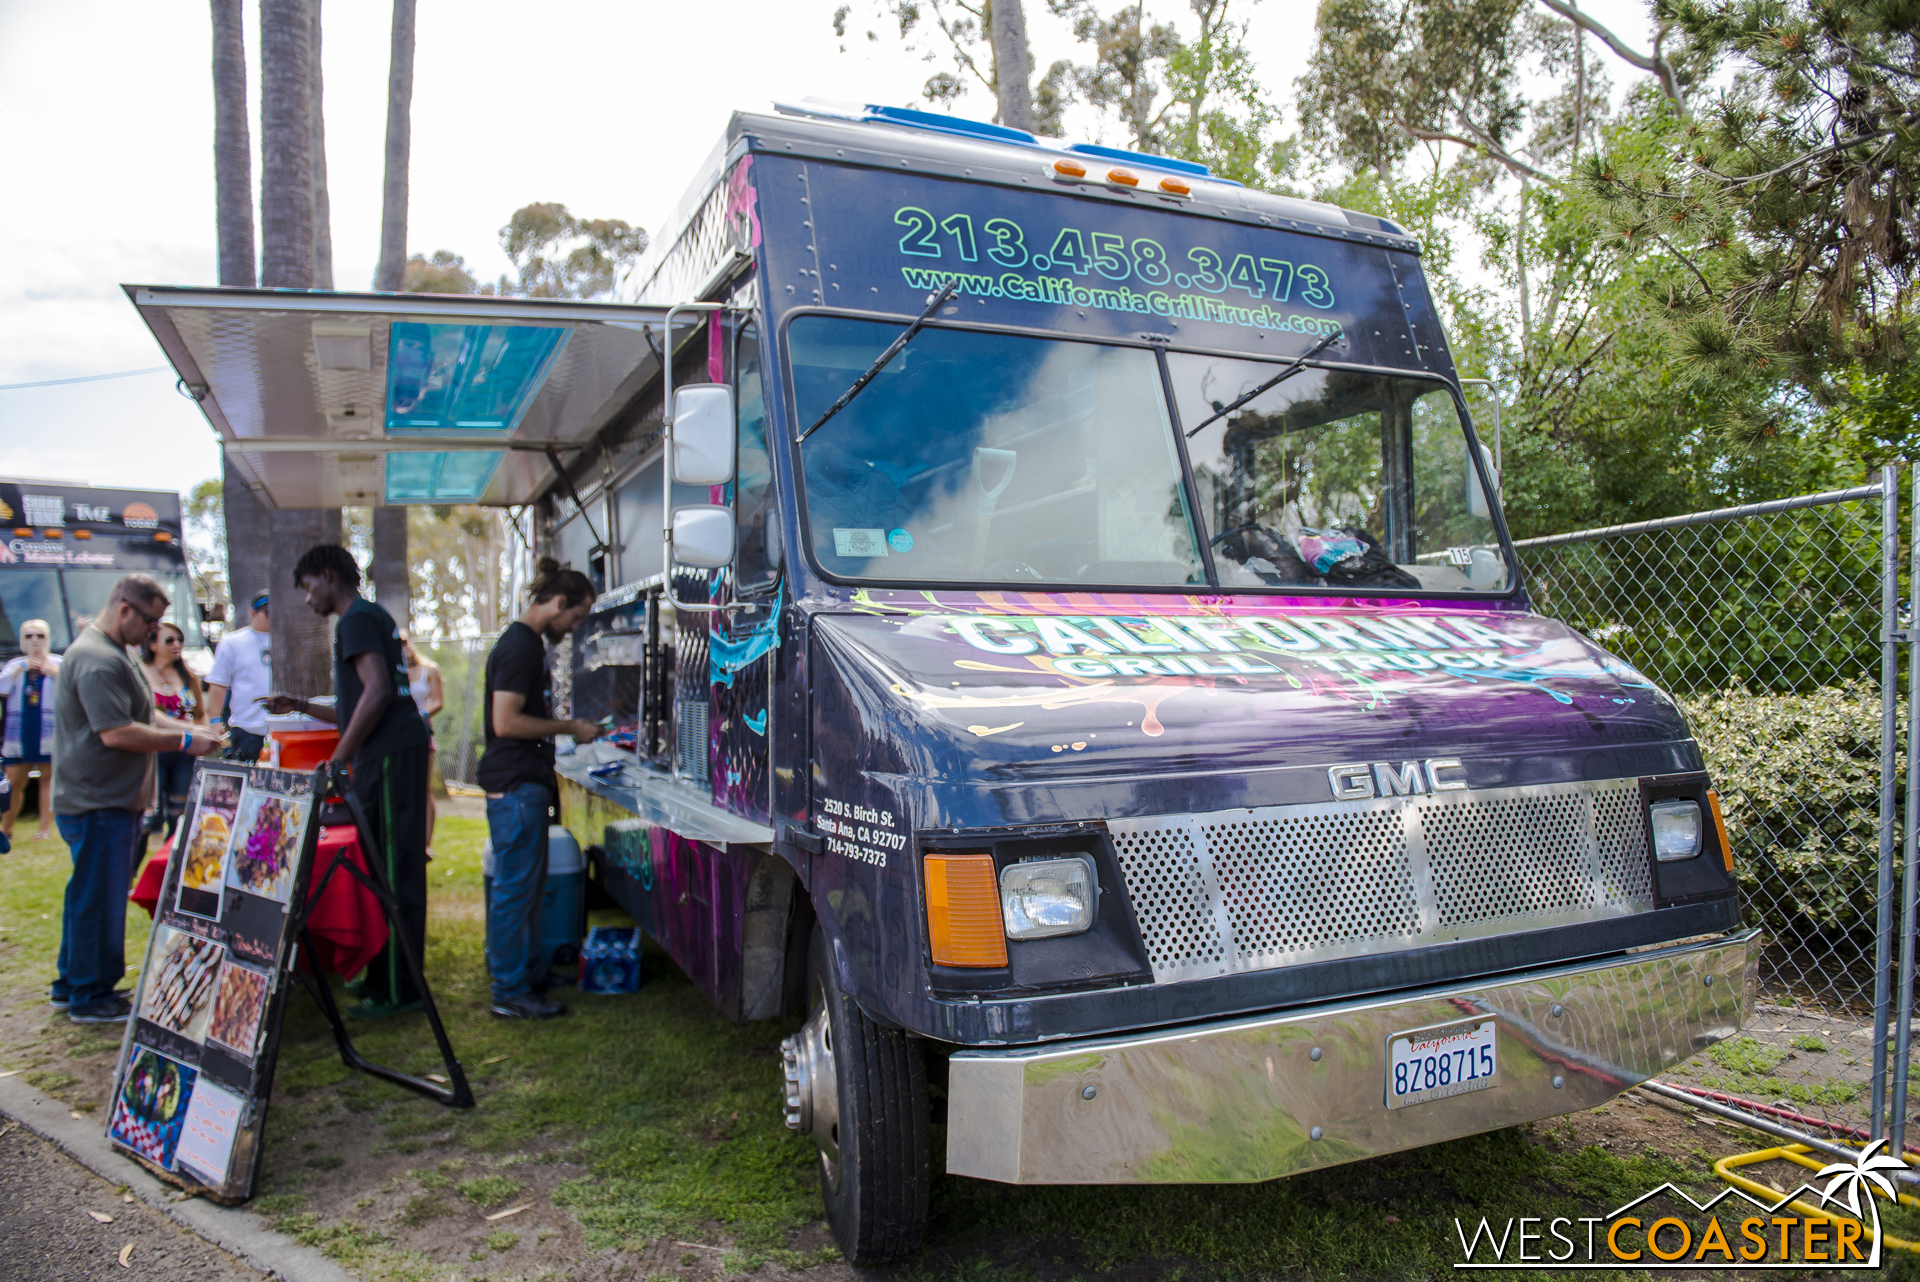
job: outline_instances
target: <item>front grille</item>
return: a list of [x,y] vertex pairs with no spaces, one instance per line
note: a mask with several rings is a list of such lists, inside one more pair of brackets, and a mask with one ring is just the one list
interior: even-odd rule
[[1113,821],[1109,825],[1157,981],[1186,980],[1623,915],[1653,907],[1652,879],[1636,779],[1619,780]]

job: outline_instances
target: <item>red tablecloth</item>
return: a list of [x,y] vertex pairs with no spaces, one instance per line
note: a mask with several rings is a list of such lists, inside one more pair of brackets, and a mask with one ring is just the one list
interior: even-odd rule
[[[318,900],[311,899],[307,923],[320,969],[350,977],[362,970],[385,945],[390,931],[375,895],[342,868],[334,874]],[[317,886],[337,857],[365,870],[365,863],[351,824],[322,827],[309,886]],[[158,902],[170,854],[170,842],[145,864],[129,897],[152,915]]]

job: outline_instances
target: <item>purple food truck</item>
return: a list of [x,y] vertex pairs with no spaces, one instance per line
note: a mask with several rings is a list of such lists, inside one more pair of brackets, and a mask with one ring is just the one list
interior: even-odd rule
[[1701,751],[1671,698],[1589,640],[1531,610],[1499,509],[1495,461],[1476,439],[1413,238],[1379,217],[1249,190],[1191,164],[898,109],[801,107],[735,118],[622,304],[129,288],[235,456],[278,502],[483,502],[509,506],[531,547],[591,573],[605,591],[555,666],[571,716],[606,720],[616,733],[561,757],[562,810],[603,887],[731,1018],[794,1020],[768,1101],[815,1144],[827,1217],[849,1259],[894,1259],[922,1240],[932,1171],[1012,1183],[1255,1182],[1591,1107],[1739,1030],[1754,956]]

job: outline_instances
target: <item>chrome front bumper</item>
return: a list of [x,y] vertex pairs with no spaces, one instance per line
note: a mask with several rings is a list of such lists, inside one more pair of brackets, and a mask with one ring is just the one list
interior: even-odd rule
[[[1164,1183],[1260,1181],[1593,1107],[1738,1031],[1751,1007],[1757,930],[1708,941],[1543,971],[1497,982],[1324,1006],[1130,1037],[1093,1039],[1003,1050],[965,1049],[950,1058],[947,1170],[955,1174],[1012,1183]],[[1459,1021],[1488,1012],[1498,1017],[1499,1082],[1486,1090],[1391,1110],[1385,1104],[1389,1038],[1396,1033]]]

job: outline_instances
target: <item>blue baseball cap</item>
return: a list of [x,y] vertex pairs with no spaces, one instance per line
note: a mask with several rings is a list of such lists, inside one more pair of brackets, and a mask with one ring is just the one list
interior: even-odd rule
[[270,594],[262,593],[255,597],[251,603],[251,609],[257,611],[269,608]]

